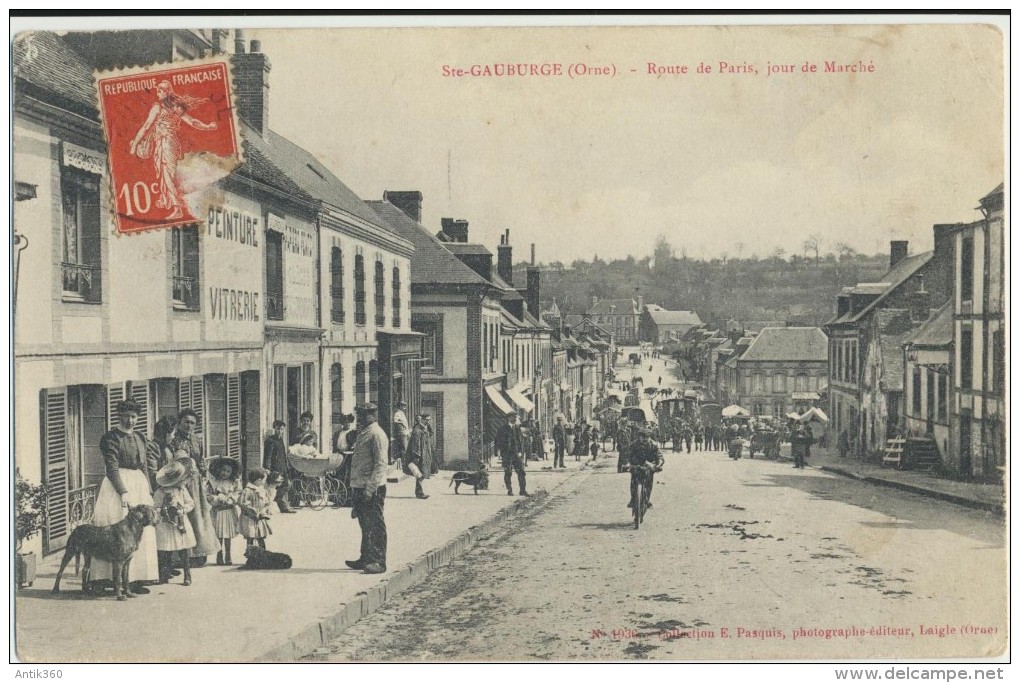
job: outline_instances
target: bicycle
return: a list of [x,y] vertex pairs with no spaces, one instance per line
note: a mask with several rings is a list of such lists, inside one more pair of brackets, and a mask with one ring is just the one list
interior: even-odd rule
[[649,483],[655,472],[661,471],[661,467],[651,467],[647,465],[631,465],[631,471],[637,470],[641,472],[637,484],[636,497],[636,501],[632,500],[633,515],[634,521],[634,529],[639,529],[649,505],[650,489]]

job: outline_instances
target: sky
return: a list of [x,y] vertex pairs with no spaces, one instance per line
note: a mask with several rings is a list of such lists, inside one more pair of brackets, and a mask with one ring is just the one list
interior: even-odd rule
[[[1002,34],[992,26],[973,25],[314,29],[248,30],[245,37],[259,39],[271,63],[269,127],[311,151],[363,199],[380,199],[384,190],[419,190],[424,194],[423,223],[436,231],[443,215],[470,221],[470,239],[493,248],[508,228],[518,261],[535,242],[539,262],[650,256],[658,234],[690,256],[768,255],[778,248],[798,254],[807,235],[819,234],[824,254],[841,241],[864,253],[886,253],[890,239],[909,239],[912,253],[932,248],[932,224],[977,220],[976,202],[1004,179]],[[444,64],[452,69],[499,63],[560,64],[564,75],[515,77],[444,76]],[[825,73],[825,61],[873,68],[859,73]],[[573,63],[616,74],[567,76]],[[648,73],[650,65],[688,68],[688,73]],[[785,69],[768,76],[769,62]],[[720,61],[740,72],[720,72]],[[713,73],[697,73],[703,62]]]

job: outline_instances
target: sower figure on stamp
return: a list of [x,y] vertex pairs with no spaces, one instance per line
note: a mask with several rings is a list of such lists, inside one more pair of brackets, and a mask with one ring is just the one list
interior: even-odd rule
[[359,430],[352,459],[351,483],[353,492],[352,516],[358,519],[362,534],[361,555],[357,560],[346,560],[347,567],[363,570],[366,574],[377,574],[386,572],[387,532],[384,517],[389,440],[383,429],[377,424],[377,405],[368,402],[356,408],[359,425]]
[[205,99],[175,93],[169,80],[162,80],[156,86],[157,101],[150,110],[147,118],[131,142],[129,152],[141,158],[151,158],[155,169],[159,197],[156,202],[157,207],[171,210],[167,218],[171,220],[185,217],[186,206],[182,191],[177,179],[177,167],[183,153],[179,132],[182,122],[197,130],[208,131],[217,129],[217,122],[203,123],[188,114],[188,110],[206,101]]
[[513,495],[512,484],[512,472],[516,470],[519,486],[520,496],[530,496],[526,487],[526,475],[524,465],[525,452],[524,447],[524,438],[516,413],[512,413],[507,416],[507,424],[503,426],[497,436],[496,443],[496,449],[502,461],[504,472],[504,481],[508,495]]

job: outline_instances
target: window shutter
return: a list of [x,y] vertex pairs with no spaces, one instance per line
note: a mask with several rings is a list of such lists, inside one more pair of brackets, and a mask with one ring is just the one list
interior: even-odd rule
[[117,404],[126,399],[125,386],[121,383],[113,384],[107,386],[107,413],[108,429],[113,430],[119,423]]
[[227,408],[226,412],[227,424],[227,456],[239,460],[241,459],[240,403],[240,395],[239,374],[227,374]]
[[179,410],[183,410],[187,408],[194,410],[197,416],[197,422],[194,433],[199,436],[203,435],[204,414],[204,399],[202,377],[192,377],[179,379]]
[[48,524],[45,530],[44,543],[45,553],[64,547],[69,530],[67,452],[66,417],[66,389],[50,389],[41,391],[43,479],[47,489]]
[[204,420],[204,397],[203,378],[200,376],[190,378],[191,388],[191,397],[192,403],[191,408],[197,413],[197,424],[195,430],[195,434],[199,436],[203,436]]
[[130,398],[140,406],[140,410],[138,420],[135,427],[135,431],[147,437],[151,436],[149,425],[149,390],[148,381],[130,382]]

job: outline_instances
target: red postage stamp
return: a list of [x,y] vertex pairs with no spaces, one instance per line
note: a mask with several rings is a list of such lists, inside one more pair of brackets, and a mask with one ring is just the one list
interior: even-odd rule
[[112,187],[111,201],[118,233],[128,233],[198,223],[201,213],[198,203],[203,191],[241,164],[241,147],[234,107],[229,62],[221,58],[197,62],[168,64],[139,69],[96,74],[102,123],[107,141]]

